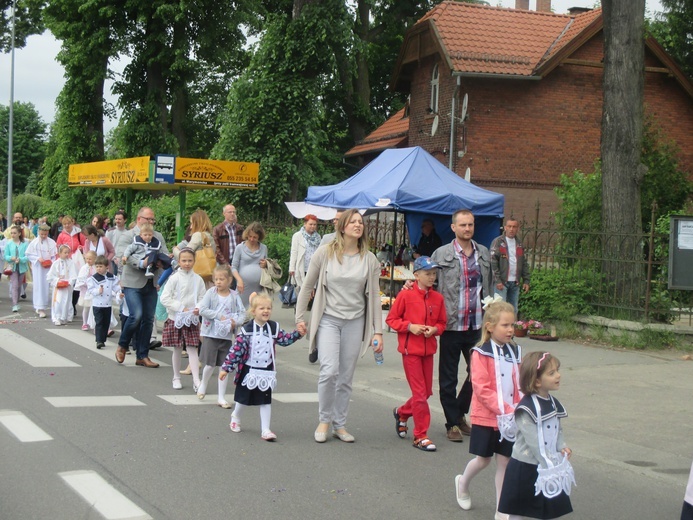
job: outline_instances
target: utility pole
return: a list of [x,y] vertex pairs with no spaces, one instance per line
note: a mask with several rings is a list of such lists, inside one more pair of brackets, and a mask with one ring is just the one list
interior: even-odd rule
[[9,108],[8,141],[8,158],[7,181],[7,214],[8,222],[12,214],[13,170],[13,120],[14,98],[14,83],[15,61],[15,38],[16,16],[16,0],[13,0],[12,9],[11,51],[10,97]]

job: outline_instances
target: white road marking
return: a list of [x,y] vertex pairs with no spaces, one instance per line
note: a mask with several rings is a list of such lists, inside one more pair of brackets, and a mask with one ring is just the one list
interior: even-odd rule
[[50,404],[57,408],[90,407],[114,407],[137,406],[146,406],[146,404],[130,396],[124,395],[120,396],[73,396],[51,397],[44,397]]
[[151,520],[152,517],[117,490],[94,471],[80,470],[59,473],[60,477],[89,504],[107,520]]
[[273,391],[272,396],[273,400],[285,403],[318,403],[318,393],[274,393]]
[[[93,333],[91,331],[87,332],[78,329],[62,328],[57,329],[46,329],[47,331],[87,349],[92,353],[101,355],[111,360],[115,363],[115,351],[118,343],[111,338],[107,340],[105,349],[97,350]],[[134,354],[126,356],[123,365],[131,367],[135,366],[136,358]],[[151,357],[149,358],[163,366],[170,366],[170,364],[165,363],[160,360]]]
[[80,367],[80,365],[24,337],[9,329],[0,329],[0,347],[4,350],[30,365],[37,368],[41,367],[45,368]]
[[[216,394],[207,394],[204,400],[199,400],[196,394],[182,394],[160,395],[156,396],[174,405],[190,406],[193,405],[217,405],[217,395]],[[232,403],[232,399],[228,402]]]
[[0,410],[0,423],[21,442],[38,442],[52,440],[53,438],[22,413],[18,411],[6,410]]

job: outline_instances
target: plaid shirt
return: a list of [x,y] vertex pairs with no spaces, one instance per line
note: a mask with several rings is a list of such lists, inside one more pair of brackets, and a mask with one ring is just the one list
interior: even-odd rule
[[229,264],[231,263],[237,244],[237,240],[236,231],[237,224],[231,225],[225,225],[229,236]]
[[460,289],[458,311],[458,320],[457,331],[476,330],[481,329],[482,317],[481,292],[482,292],[481,277],[481,271],[478,262],[478,252],[473,241],[471,242],[473,249],[472,255],[468,257],[464,252],[456,240],[453,240],[453,245],[460,262]]

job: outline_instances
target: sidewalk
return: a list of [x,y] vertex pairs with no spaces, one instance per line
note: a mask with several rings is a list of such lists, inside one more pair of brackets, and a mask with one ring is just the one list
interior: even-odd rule
[[[520,343],[525,353],[537,350],[548,350],[561,360],[561,390],[555,395],[566,407],[570,416],[563,422],[565,437],[576,457],[609,464],[619,471],[629,471],[667,482],[684,490],[693,456],[693,362],[681,360],[679,353],[626,351],[584,345],[566,341],[544,342],[522,338]],[[376,365],[370,352],[360,359],[354,378],[354,392],[368,394],[379,401],[387,400],[388,407],[400,404],[410,395],[401,364],[401,356],[396,350],[396,334],[389,332],[384,335],[384,365]],[[317,381],[318,365],[309,365],[307,342],[303,341],[282,351],[278,362]],[[431,435],[442,440],[444,429],[444,419],[438,398],[437,365],[434,374],[433,395],[429,401],[432,413]],[[286,329],[292,329],[294,321],[293,309],[284,309],[277,300],[272,316]],[[460,379],[466,376],[464,363],[460,364]]]

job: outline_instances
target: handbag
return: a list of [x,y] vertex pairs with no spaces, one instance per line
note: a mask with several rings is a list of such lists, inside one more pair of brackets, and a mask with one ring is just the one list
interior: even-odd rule
[[195,262],[192,270],[206,281],[211,281],[213,277],[213,273],[216,266],[216,255],[207,236],[205,234],[203,237],[202,247],[195,252]]
[[69,281],[64,279],[60,279],[56,284],[57,289],[61,289],[69,287],[70,285]]
[[290,307],[295,306],[297,299],[296,286],[296,282],[294,276],[292,275],[284,286],[280,289],[279,294],[280,301],[282,302],[283,306]]
[[41,266],[45,268],[50,268],[52,264],[52,260],[48,259],[41,259],[40,262]]
[[13,269],[9,263],[5,263],[5,266],[3,272],[4,275],[9,277],[13,272]]

